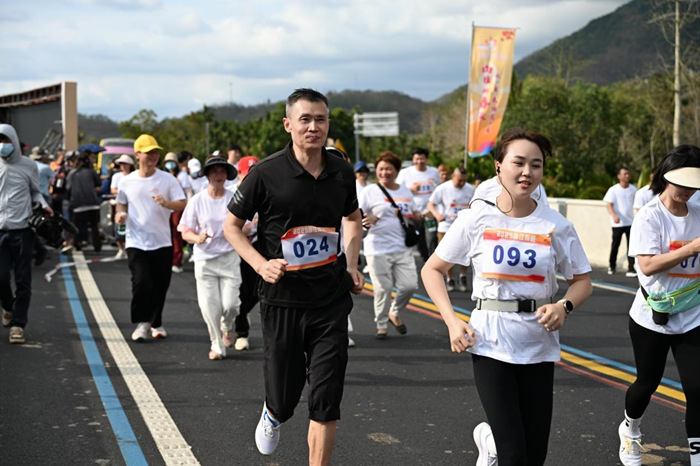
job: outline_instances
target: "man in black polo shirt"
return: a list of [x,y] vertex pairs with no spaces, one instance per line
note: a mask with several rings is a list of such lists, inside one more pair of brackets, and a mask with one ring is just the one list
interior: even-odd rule
[[[267,157],[254,166],[239,187],[229,205],[230,213],[224,227],[226,236],[239,254],[259,274],[258,291],[260,297],[264,346],[265,405],[256,432],[256,444],[261,454],[270,455],[279,443],[279,425],[292,417],[308,376],[309,385],[309,464],[329,464],[334,443],[347,362],[347,317],[353,304],[350,292],[360,293],[365,280],[356,268],[362,231],[352,167],[344,161],[328,155],[324,147],[329,127],[328,101],[324,95],[309,89],[298,89],[288,97],[283,125],[293,140],[285,149]],[[252,246],[241,230],[246,219],[252,219],[256,211],[259,215],[257,249]],[[345,256],[339,259],[341,219],[343,224]]]

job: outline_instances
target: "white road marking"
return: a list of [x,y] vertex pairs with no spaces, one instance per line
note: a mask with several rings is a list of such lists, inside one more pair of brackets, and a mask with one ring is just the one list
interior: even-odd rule
[[[193,454],[191,446],[185,440],[139,363],[117,325],[102,296],[87,263],[80,263],[76,265],[78,277],[91,310],[109,350],[118,366],[135,402],[138,407],[162,457],[167,465],[196,465],[200,464]],[[79,261],[84,259],[82,252],[73,252],[73,257]]]

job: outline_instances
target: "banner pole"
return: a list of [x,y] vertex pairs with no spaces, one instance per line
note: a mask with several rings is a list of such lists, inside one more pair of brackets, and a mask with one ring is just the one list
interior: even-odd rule
[[[466,97],[465,140],[464,161],[464,165],[465,171],[467,168],[468,157],[469,137],[470,108],[470,100],[471,82],[470,84],[471,69],[470,69],[467,80]],[[470,47],[470,57],[469,62],[471,68],[473,50],[474,46],[474,30],[475,26],[472,20],[472,37]]]

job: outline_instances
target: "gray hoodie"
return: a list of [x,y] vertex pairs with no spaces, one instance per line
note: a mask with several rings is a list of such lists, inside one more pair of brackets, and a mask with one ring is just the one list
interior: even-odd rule
[[0,123],[0,133],[10,138],[14,147],[13,153],[7,158],[0,157],[0,230],[15,230],[28,228],[28,220],[32,213],[32,201],[39,203],[44,207],[49,207],[39,190],[37,165],[31,160],[23,155],[15,129],[10,125]]

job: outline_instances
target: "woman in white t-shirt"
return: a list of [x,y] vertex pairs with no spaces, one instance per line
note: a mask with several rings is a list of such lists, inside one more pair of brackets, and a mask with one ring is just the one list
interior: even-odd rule
[[[468,349],[472,356],[475,383],[490,425],[483,422],[473,430],[479,453],[477,464],[517,464],[540,465],[545,462],[552,415],[554,362],[560,360],[559,331],[570,312],[590,295],[592,288],[588,274],[591,269],[573,225],[557,212],[530,198],[541,182],[546,156],[551,156],[551,142],[542,135],[512,128],[503,135],[495,154],[498,177],[503,190],[494,200],[473,200],[470,209],[462,210],[422,270],[422,276],[427,291],[439,310],[448,328],[452,352],[460,353]],[[457,317],[450,302],[443,277],[454,264],[471,265],[473,272],[473,298],[477,303],[469,323]],[[558,289],[556,272],[561,273],[570,285],[562,300],[553,302]]]
[[209,360],[219,360],[226,356],[226,349],[234,345],[233,327],[235,318],[238,314],[240,305],[239,288],[241,283],[240,258],[223,235],[223,226],[227,213],[227,206],[234,193],[224,188],[225,181],[236,179],[236,169],[222,157],[211,157],[205,164],[203,171],[209,182],[208,188],[193,196],[184,210],[178,229],[185,240],[194,245],[193,255],[198,302],[203,317],[207,326],[211,342]]
[[700,186],[700,148],[689,145],[682,145],[673,149],[655,169],[650,188],[655,197],[639,210],[632,223],[629,255],[635,256],[640,286],[630,310],[629,330],[633,348],[638,378],[627,390],[625,401],[625,417],[618,429],[621,444],[619,452],[620,459],[624,465],[642,465],[640,421],[663,376],[668,350],[672,350],[686,398],[686,413],[685,426],[688,439],[692,466],[700,465],[700,371],[697,366],[700,359],[700,304],[675,315],[661,314],[651,310],[644,295],[678,290],[698,281],[700,274],[700,206],[687,202]]
[[[365,187],[359,198],[359,206],[364,215],[363,224],[368,230],[363,242],[363,248],[374,290],[374,308],[378,339],[386,338],[390,322],[400,334],[405,334],[407,330],[399,315],[405,308],[417,287],[417,272],[412,248],[405,246],[405,233],[398,216],[398,212],[382,189],[386,190],[400,210],[403,218],[409,220],[420,216],[420,212],[416,208],[411,191],[406,187],[397,183],[396,178],[401,166],[401,160],[392,152],[384,152],[376,159],[375,166],[378,183]],[[397,289],[395,299],[391,303],[391,293],[394,285]]]

